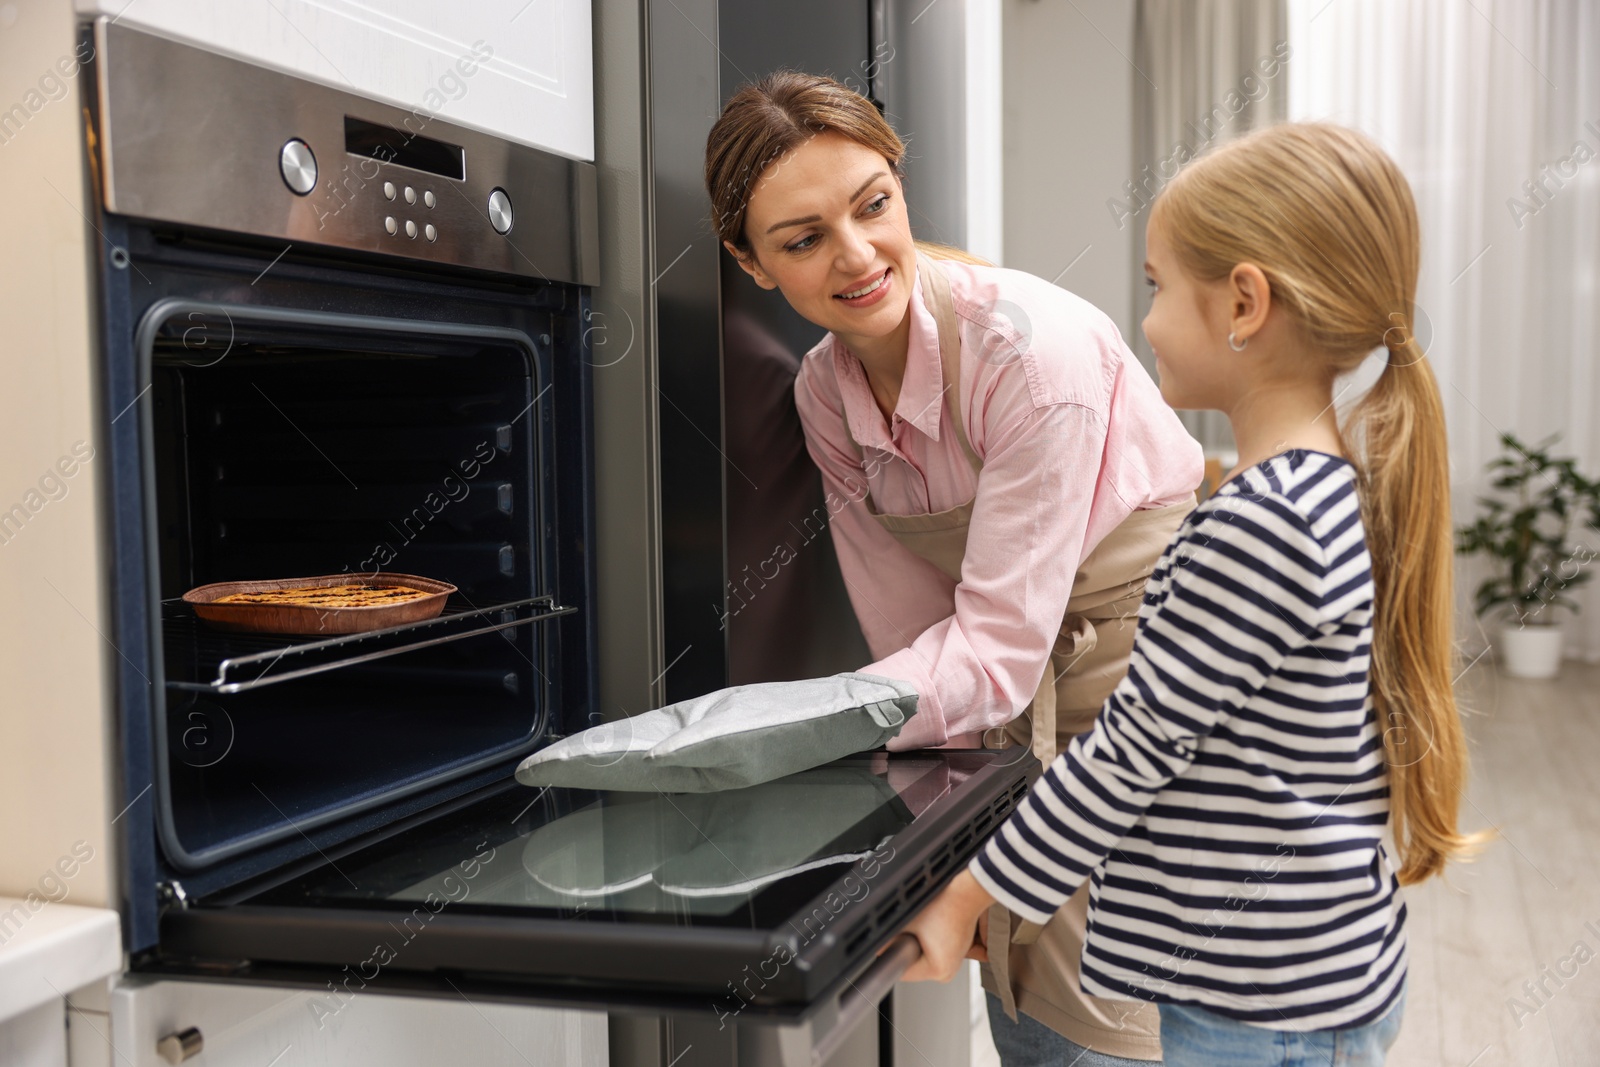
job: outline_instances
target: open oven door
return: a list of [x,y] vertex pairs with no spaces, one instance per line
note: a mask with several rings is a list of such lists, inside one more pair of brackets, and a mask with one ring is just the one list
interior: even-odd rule
[[665,1014],[701,1013],[756,1030],[808,1059],[875,1005],[917,954],[913,941],[879,953],[924,903],[956,873],[1024,794],[1039,765],[1022,748],[889,754],[868,752],[758,786],[709,794],[628,793],[526,788],[510,780],[294,870],[171,907],[162,916],[154,971],[326,989],[332,1012],[341,996],[359,991],[456,995]]

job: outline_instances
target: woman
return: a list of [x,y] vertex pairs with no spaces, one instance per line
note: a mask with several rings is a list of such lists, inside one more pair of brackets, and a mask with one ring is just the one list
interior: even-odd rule
[[[899,170],[905,147],[869,101],[828,78],[781,71],[732,96],[707,140],[706,181],[722,243],[759,286],[780,290],[797,312],[830,333],[805,356],[794,391],[808,446],[829,495],[834,543],[857,616],[876,662],[860,670],[912,683],[919,709],[889,748],[1028,744],[1045,765],[1076,734],[1085,731],[1125,671],[1145,579],[1194,502],[1203,471],[1201,453],[1104,314],[1050,283],[913,240]],[[1081,891],[1043,927],[1017,922],[998,906],[987,917],[984,981],[996,1043],[1005,1063],[1119,1064],[1160,1058],[1155,1012],[1085,996],[1077,978],[1088,896]]]

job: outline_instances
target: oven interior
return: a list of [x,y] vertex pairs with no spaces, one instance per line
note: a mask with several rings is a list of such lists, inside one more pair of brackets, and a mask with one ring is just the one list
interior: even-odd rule
[[[231,315],[170,316],[150,345],[146,508],[161,640],[156,718],[165,850],[177,866],[191,869],[518,755],[540,742],[560,677],[555,619],[562,617],[554,539],[558,515],[548,363],[532,340],[445,332],[434,335],[252,323]],[[382,570],[442,579],[459,587],[440,619],[393,632],[348,638],[224,633],[198,621],[181,599],[186,590],[212,582],[349,573],[354,578]]]

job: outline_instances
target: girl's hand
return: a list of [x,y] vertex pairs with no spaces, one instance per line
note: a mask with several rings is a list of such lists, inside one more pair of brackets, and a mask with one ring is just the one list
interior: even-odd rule
[[996,901],[967,870],[963,869],[956,877],[906,928],[920,943],[923,955],[902,977],[903,981],[933,980],[947,982],[954,977],[965,957],[986,962],[987,911]]

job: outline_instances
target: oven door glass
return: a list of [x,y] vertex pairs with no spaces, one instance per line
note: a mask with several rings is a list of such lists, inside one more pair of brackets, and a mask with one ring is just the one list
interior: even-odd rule
[[828,986],[869,964],[876,950],[966,861],[1023,792],[1036,762],[1015,750],[867,753],[754,787],[707,794],[620,793],[505,786],[471,799],[445,814],[402,828],[279,882],[205,899],[163,917],[161,947],[168,961],[248,960],[251,973],[269,973],[275,965],[321,965],[359,974],[379,992],[385,980],[412,981],[424,973],[597,1003],[699,1003],[735,995],[740,1006],[800,1011]]

